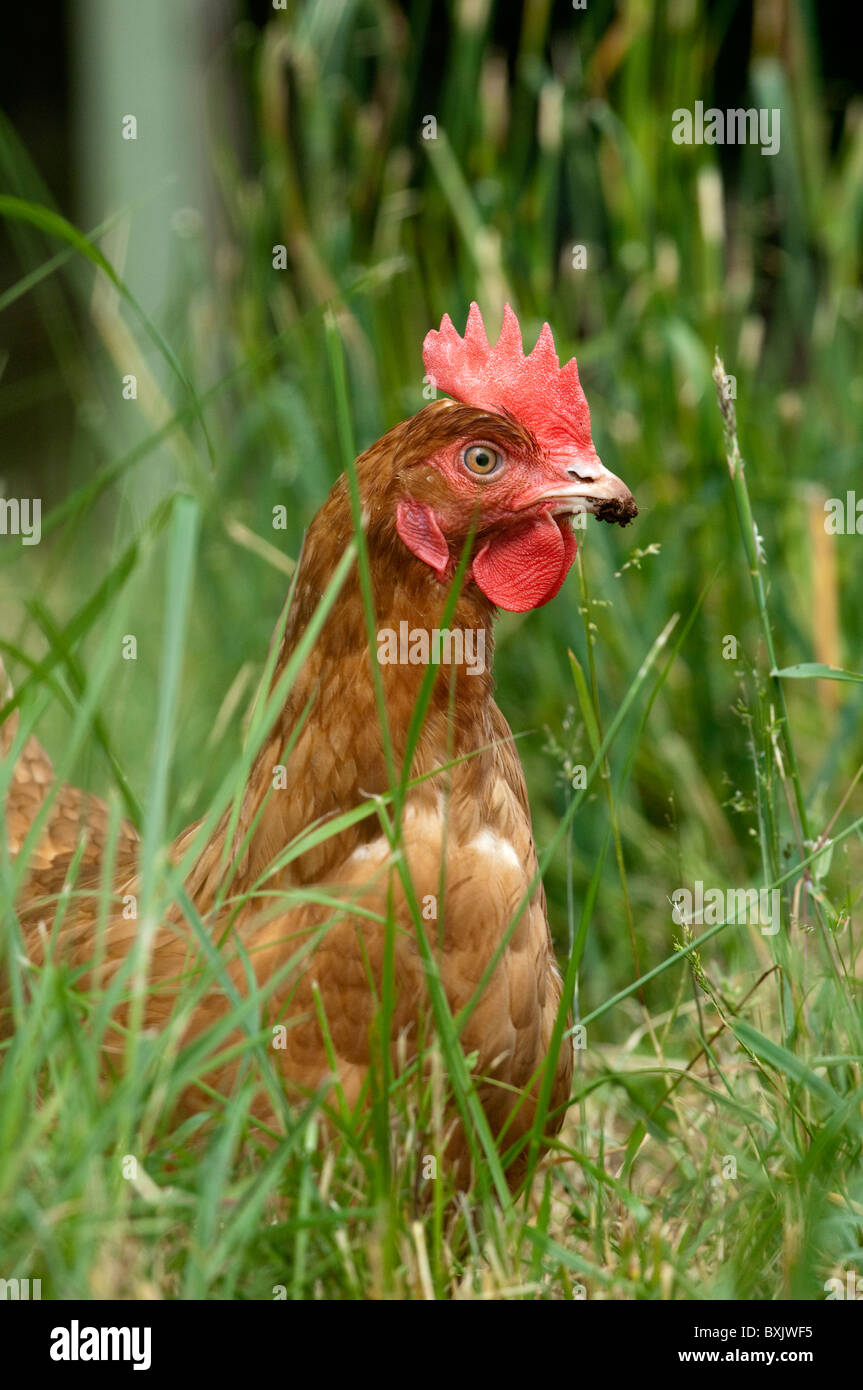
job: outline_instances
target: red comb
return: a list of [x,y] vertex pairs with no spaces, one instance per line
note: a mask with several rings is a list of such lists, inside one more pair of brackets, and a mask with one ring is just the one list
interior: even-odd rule
[[448,315],[444,314],[439,331],[429,331],[423,345],[423,363],[438,389],[466,404],[485,410],[508,412],[531,431],[548,454],[570,457],[575,453],[596,457],[591,437],[589,409],[580,384],[575,357],[561,369],[549,325],[545,322],[532,353],[525,357],[519,323],[509,304],[505,305],[503,323],[497,343],[490,347],[478,304],[471,303],[464,338],[457,333]]

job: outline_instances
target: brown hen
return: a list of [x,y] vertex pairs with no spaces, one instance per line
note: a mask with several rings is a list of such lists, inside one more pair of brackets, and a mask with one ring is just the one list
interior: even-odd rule
[[[419,931],[426,930],[449,1007],[455,1016],[473,996],[502,941],[505,947],[460,1035],[465,1055],[474,1054],[478,1094],[493,1132],[510,1147],[529,1131],[561,992],[533,839],[524,777],[507,723],[492,699],[493,622],[498,607],[525,612],[556,594],[576,553],[570,514],[583,509],[625,523],[636,511],[630,492],[596,457],[574,359],[561,371],[547,324],[533,353],[524,357],[518,324],[508,305],[500,338],[492,349],[474,304],[463,340],[447,318],[423,347],[427,372],[447,395],[395,427],[357,459],[356,470],[372,582],[378,649],[370,648],[358,569],[354,563],[254,763],[236,819],[228,809],[194,854],[184,889],[222,955],[235,994],[211,984],[182,1028],[187,1040],[222,1020],[248,988],[249,963],[265,1000],[263,1024],[277,1040],[273,1052],[289,1100],[308,1094],[332,1081],[331,1057],[348,1106],[361,1101],[371,1060],[375,1020],[382,988],[389,913],[393,956],[392,1066],[403,1067],[431,1031],[432,1013]],[[97,799],[65,787],[57,789],[18,910],[29,955],[37,964],[79,840],[86,843],[57,947],[79,968],[99,957],[99,975],[83,973],[82,984],[101,989],[126,959],[140,931],[127,909],[139,891],[134,828],[122,826],[114,878],[118,908],[96,948],[97,888],[107,812]],[[301,556],[271,686],[275,686],[312,619],[353,533],[349,488],[342,476],[311,524]],[[372,668],[378,662],[396,777],[401,777],[411,720],[430,655],[441,659],[415,753],[396,838],[420,913],[410,905],[393,848],[376,813],[328,835],[311,834],[336,816],[369,806],[392,790]],[[152,932],[145,1022],[161,1029],[181,1002],[201,962],[198,938],[177,907]],[[50,761],[32,737],[17,757],[6,808],[10,850],[16,855],[53,780]],[[220,1063],[182,1096],[182,1112],[208,1109],[235,1084],[238,1063]],[[573,1055],[566,1041],[557,1056],[548,1131],[559,1128],[569,1095]],[[470,1174],[465,1132],[454,1114],[444,1155],[460,1185]],[[253,1105],[259,1120],[278,1130],[278,1107],[263,1086]],[[443,612],[464,547],[470,557],[450,620]],[[202,834],[199,822],[178,836],[172,856],[179,863]],[[3,756],[8,758],[16,732],[15,715],[0,732]],[[523,1172],[523,1152],[509,1164],[511,1183]],[[106,1047],[124,1050],[119,1031]]]

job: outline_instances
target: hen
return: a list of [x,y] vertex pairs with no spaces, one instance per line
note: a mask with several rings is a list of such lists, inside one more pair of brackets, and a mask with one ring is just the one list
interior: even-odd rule
[[[356,474],[371,575],[378,649],[369,642],[358,565],[353,564],[255,760],[237,816],[227,811],[196,852],[184,890],[220,950],[235,993],[210,983],[183,1029],[187,1041],[216,1023],[229,1046],[238,1039],[224,1028],[253,974],[266,1000],[262,1025],[278,1039],[273,1053],[289,1098],[307,1095],[337,1075],[349,1107],[362,1101],[385,971],[388,912],[392,955],[391,1060],[396,1070],[412,1060],[431,1022],[427,968],[418,932],[424,929],[453,1016],[470,1000],[505,943],[460,1036],[465,1055],[475,1054],[476,1088],[492,1131],[510,1148],[529,1130],[561,991],[535,852],[523,774],[507,723],[492,699],[493,624],[498,607],[520,613],[548,602],[560,589],[577,550],[570,515],[583,509],[624,525],[637,512],[631,493],[597,458],[574,358],[561,371],[548,324],[527,357],[516,317],[507,305],[499,341],[491,348],[475,303],[462,339],[447,316],[424,340],[425,369],[443,397],[394,427],[356,461]],[[28,952],[36,964],[43,959],[45,930],[81,837],[86,845],[56,949],[78,968],[101,962],[81,983],[102,989],[132,949],[139,925],[117,909],[96,944],[97,882],[106,811],[96,798],[52,785],[51,763],[33,738],[19,753],[6,804],[10,850],[16,854],[45,794],[55,795],[18,910]],[[274,668],[272,690],[307,630],[353,533],[350,488],[343,475],[309,527]],[[198,938],[177,907],[153,932],[144,1018],[151,1027],[164,1027],[201,962]],[[401,776],[412,716],[429,659],[439,661],[397,828],[403,868],[375,813],[326,833],[327,823],[390,793],[391,778],[378,710],[374,664],[378,664],[396,780]],[[122,827],[115,879],[116,902],[134,902],[138,887],[135,831]],[[573,1056],[567,1041],[558,1055],[547,1130],[559,1129],[569,1094]],[[453,1115],[444,1156],[461,1185],[470,1171],[465,1131]],[[237,1079],[236,1057],[215,1064],[206,1085],[225,1094]],[[190,1084],[181,1101],[185,1113],[213,1107],[213,1091]],[[465,546],[469,553],[453,613],[446,622],[444,608]],[[254,1111],[267,1126],[279,1125],[272,1099],[262,1087]],[[172,853],[177,863],[201,837],[200,822],[179,836]],[[15,740],[14,716],[0,732],[6,758]],[[522,1154],[510,1162],[509,1181],[519,1180]],[[122,1053],[122,1036],[109,1033],[105,1045]]]

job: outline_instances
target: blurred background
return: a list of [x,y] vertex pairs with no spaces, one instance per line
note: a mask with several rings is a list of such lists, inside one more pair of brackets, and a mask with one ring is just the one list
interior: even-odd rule
[[[502,617],[497,658],[498,700],[520,739],[540,849],[566,809],[573,766],[591,761],[567,652],[588,666],[590,633],[605,724],[667,620],[704,602],[651,714],[618,806],[626,885],[610,855],[585,951],[588,1006],[632,979],[629,916],[643,968],[671,950],[670,894],[680,883],[761,884],[782,868],[794,842],[789,823],[764,834],[762,790],[773,774],[764,752],[775,710],[724,454],[711,366],[717,346],[735,382],[741,445],[764,555],[778,660],[863,668],[863,537],[827,534],[824,501],[863,487],[860,245],[863,216],[863,107],[847,9],[783,0],[550,3],[258,0],[79,0],[64,7],[20,6],[4,20],[0,188],[32,210],[0,221],[0,476],[6,495],[43,498],[43,543],[28,549],[0,537],[0,637],[16,681],[68,624],[101,594],[74,631],[83,671],[99,644],[105,597],[125,605],[140,659],[118,665],[103,733],[81,760],[77,780],[103,793],[124,776],[137,796],[145,790],[162,632],[165,500],[182,490],[199,497],[203,518],[172,800],[172,830],[198,815],[232,759],[304,529],[341,469],[322,311],[335,305],[346,349],[359,447],[423,405],[422,337],[447,311],[461,330],[472,298],[496,331],[507,298],[519,313],[528,347],[548,318],[562,359],[576,352],[600,456],[635,492],[641,516],[626,533],[592,526],[583,540],[587,611],[575,575],[555,603],[535,615]],[[826,826],[863,758],[863,685],[800,681],[788,684],[792,726],[814,831]],[[558,853],[548,879],[553,927],[564,943],[607,830],[608,810],[601,786],[577,816],[569,848]],[[780,110],[781,148],[674,143],[673,112],[696,105]],[[862,848],[852,837],[830,863],[834,924],[854,909]],[[87,233],[115,270],[119,288],[50,214]],[[61,747],[69,717],[54,704],[39,727],[49,749]],[[288,506],[288,531],[273,531],[272,510]],[[626,1032],[631,999],[607,1027]]]

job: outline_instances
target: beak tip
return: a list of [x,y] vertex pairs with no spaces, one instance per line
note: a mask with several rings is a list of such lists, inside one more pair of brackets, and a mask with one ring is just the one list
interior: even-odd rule
[[[625,527],[638,515],[638,510],[634,497],[624,482],[604,466],[598,456],[595,456],[600,471],[596,489],[591,499],[593,503],[592,510],[597,519]],[[585,495],[590,496],[589,490]]]

